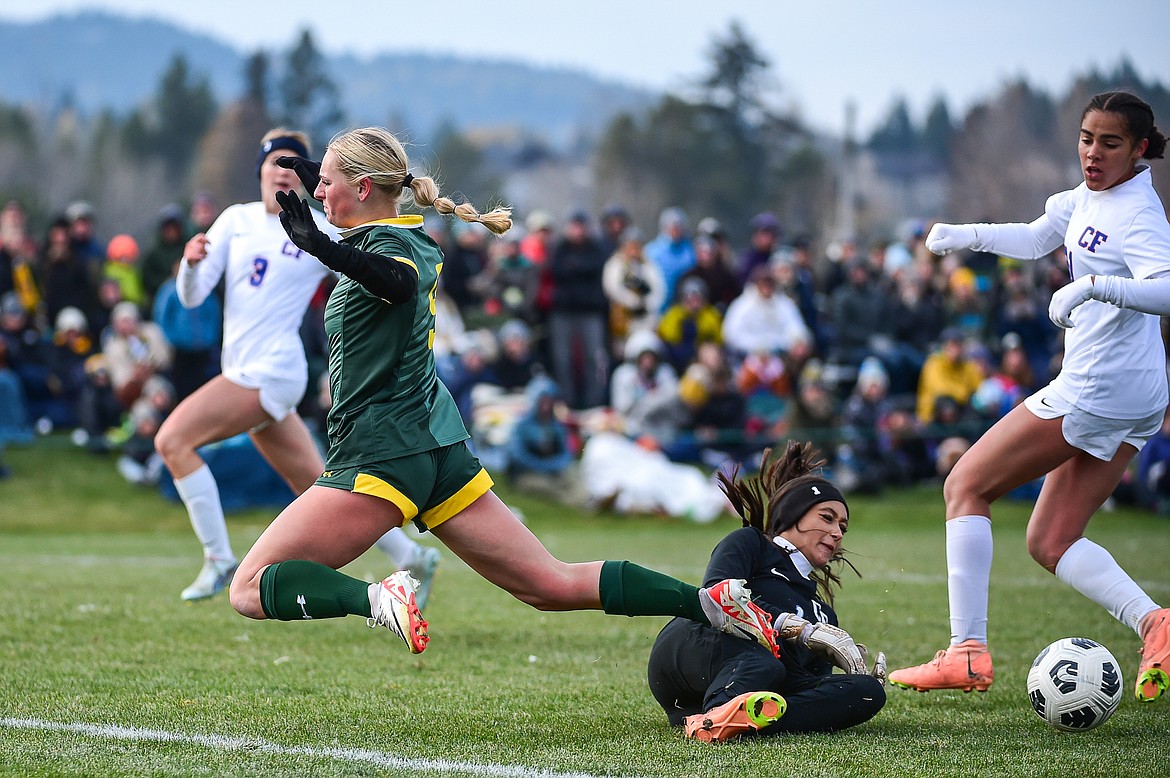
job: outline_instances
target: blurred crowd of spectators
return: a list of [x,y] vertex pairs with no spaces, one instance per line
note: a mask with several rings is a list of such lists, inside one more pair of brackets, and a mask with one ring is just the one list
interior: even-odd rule
[[[731,227],[671,207],[661,211],[656,234],[643,233],[619,204],[594,215],[580,210],[559,221],[545,211],[530,212],[505,236],[493,237],[479,225],[427,220],[427,229],[444,248],[435,345],[438,372],[456,400],[481,458],[494,472],[563,489],[591,433],[618,432],[676,461],[718,468],[730,460],[751,465],[762,450],[790,437],[813,441],[826,456],[837,482],[850,491],[870,492],[943,476],[974,438],[1060,369],[1063,331],[1050,324],[1046,311],[1051,293],[1068,280],[1062,252],[1028,263],[972,252],[935,257],[923,245],[927,224],[909,223],[901,235],[865,246],[838,240],[819,250],[812,236],[788,235],[773,213],[758,213]],[[30,234],[21,204],[10,201],[0,212],[0,445],[65,428],[76,444],[118,455],[119,468],[131,481],[150,482],[160,474],[152,434],[171,407],[217,372],[223,301],[214,294],[198,309],[183,309],[174,292],[173,276],[187,237],[208,227],[219,211],[210,197],[198,195],[189,211],[166,205],[144,249],[127,233],[99,241],[92,207],[77,201],[39,237]],[[1170,424],[1141,454],[1118,495],[1160,511],[1170,505]],[[302,331],[313,380],[299,411],[319,433],[329,406],[323,314],[329,281],[311,303]]]

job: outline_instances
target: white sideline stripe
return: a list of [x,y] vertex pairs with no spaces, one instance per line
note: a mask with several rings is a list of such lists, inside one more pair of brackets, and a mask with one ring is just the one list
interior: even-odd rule
[[248,751],[283,756],[298,756],[333,759],[371,764],[382,767],[489,776],[493,778],[601,778],[588,773],[560,772],[531,768],[457,761],[407,758],[388,753],[364,749],[297,746],[284,746],[264,740],[213,735],[189,734],[121,726],[55,722],[37,719],[0,718],[0,727],[12,729],[64,732],[116,740],[170,742],[195,745],[213,749]]

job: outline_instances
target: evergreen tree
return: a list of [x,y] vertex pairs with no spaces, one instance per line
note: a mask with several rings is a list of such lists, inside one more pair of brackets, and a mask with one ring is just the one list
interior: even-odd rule
[[[241,98],[223,110],[205,134],[200,144],[198,164],[195,171],[195,184],[198,189],[211,191],[221,203],[233,203],[256,199],[258,182],[253,168],[260,139],[274,125],[267,109],[267,82],[268,56],[262,52],[256,52],[247,59],[244,65],[244,92]],[[315,159],[320,159],[321,149],[313,148]]]
[[127,120],[122,131],[122,146],[133,155],[154,157],[162,160],[172,175],[181,176],[188,168],[199,140],[215,118],[217,107],[206,77],[197,79],[190,73],[186,59],[181,55],[176,55],[161,79],[154,97],[148,105],[134,112]]
[[732,21],[726,38],[716,38],[712,46],[710,58],[710,72],[701,83],[705,101],[711,105],[726,109],[741,129],[760,124],[767,112],[762,100],[762,82],[770,64],[749,39],[738,22]]
[[939,95],[934,101],[928,110],[921,136],[921,143],[924,150],[942,160],[948,158],[953,137],[955,131],[945,99]]
[[606,190],[636,192],[639,199],[679,205],[698,218],[711,215],[721,220],[736,240],[744,237],[750,215],[764,209],[776,210],[783,220],[786,203],[797,209],[822,200],[819,194],[806,198],[788,188],[793,184],[829,174],[802,125],[795,119],[776,115],[767,108],[763,87],[767,80],[769,64],[735,23],[726,37],[713,42],[709,74],[700,82],[697,101],[668,94],[643,117],[619,116],[608,125],[598,143],[594,162],[597,178],[606,182]]
[[245,89],[244,99],[257,104],[263,108],[267,109],[269,57],[264,51],[257,51],[248,57],[245,63],[244,70]]
[[897,154],[913,151],[918,145],[919,137],[911,119],[908,106],[904,97],[899,97],[895,101],[886,117],[885,122],[873,132],[867,145],[874,152]]
[[280,123],[289,128],[302,130],[309,135],[315,148],[322,148],[341,125],[343,118],[338,89],[327,73],[324,59],[316,47],[309,30],[305,28],[296,44],[287,55],[284,73],[280,83],[279,92],[281,103],[276,110]]

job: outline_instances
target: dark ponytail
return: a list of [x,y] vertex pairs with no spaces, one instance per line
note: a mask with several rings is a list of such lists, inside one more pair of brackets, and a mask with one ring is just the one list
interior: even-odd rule
[[[771,449],[763,451],[759,475],[752,477],[741,477],[738,465],[729,475],[719,471],[717,480],[745,527],[753,527],[771,539],[798,522],[804,511],[784,511],[785,497],[807,485],[830,484],[820,473],[826,462],[809,443],[789,441],[783,454],[774,457]],[[845,551],[842,547],[824,567],[813,571],[810,576],[827,602],[832,604],[836,590],[840,584],[840,576],[833,566],[848,565],[860,578],[860,573],[845,556]]]
[[1143,155],[1144,159],[1162,159],[1168,139],[1155,127],[1153,111],[1149,104],[1131,93],[1123,91],[1111,91],[1098,94],[1093,97],[1082,113],[1081,120],[1091,111],[1101,111],[1115,114],[1121,117],[1131,137],[1137,142],[1144,139],[1149,143]]

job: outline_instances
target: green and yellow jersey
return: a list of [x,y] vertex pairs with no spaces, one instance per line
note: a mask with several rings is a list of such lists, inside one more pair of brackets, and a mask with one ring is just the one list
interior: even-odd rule
[[353,247],[415,268],[419,280],[416,295],[406,303],[392,304],[368,292],[363,286],[342,274],[328,301],[325,312],[325,329],[329,342],[330,387],[333,405],[328,415],[328,468],[382,461],[458,443],[469,437],[452,396],[437,377],[433,349],[435,318],[435,296],[444,258],[440,249],[424,230],[421,216],[401,216],[363,225],[343,233],[343,242]]

